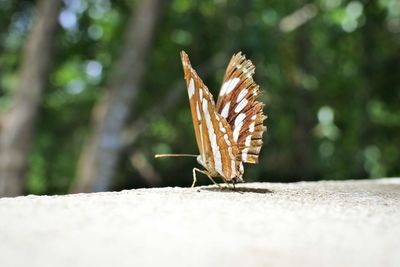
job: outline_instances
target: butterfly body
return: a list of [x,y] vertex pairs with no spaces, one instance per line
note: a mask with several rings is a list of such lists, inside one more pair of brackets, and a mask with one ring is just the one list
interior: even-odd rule
[[207,171],[202,171],[195,168],[193,172],[194,184],[196,180],[195,170],[205,173],[214,182],[213,177],[220,176],[224,181],[229,183],[242,182],[244,173],[243,162],[250,163],[257,163],[262,144],[262,135],[266,128],[263,124],[265,117],[262,110],[264,105],[256,100],[260,93],[259,88],[252,79],[255,66],[240,53],[233,56],[227,68],[217,103],[215,103],[211,94],[208,89],[192,67],[186,53],[182,51],[181,57],[188,93],[192,117],[197,144],[200,152],[197,158],[198,163],[204,167]]

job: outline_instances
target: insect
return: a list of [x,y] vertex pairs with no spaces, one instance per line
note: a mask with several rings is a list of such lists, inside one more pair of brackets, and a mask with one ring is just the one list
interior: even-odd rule
[[207,175],[214,184],[218,185],[213,178],[220,176],[225,183],[233,185],[238,182],[243,182],[243,176],[244,170],[243,163],[257,163],[262,144],[262,136],[266,129],[262,122],[267,118],[263,113],[264,104],[256,100],[261,93],[259,87],[254,81],[252,77],[255,71],[255,66],[239,52],[233,55],[227,67],[216,105],[210,92],[191,65],[188,55],[182,50],[181,57],[190,104],[192,119],[197,143],[200,155],[182,154],[159,154],[154,157],[181,156],[195,156],[199,164],[203,166],[205,170],[193,168],[193,188],[196,182],[196,171]]

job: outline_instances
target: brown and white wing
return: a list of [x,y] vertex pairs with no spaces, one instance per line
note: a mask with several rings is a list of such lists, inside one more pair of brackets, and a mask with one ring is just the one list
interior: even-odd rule
[[257,163],[259,154],[262,146],[262,136],[266,128],[262,123],[266,118],[263,113],[264,104],[256,100],[261,93],[259,87],[254,81],[252,76],[255,72],[255,67],[250,60],[248,60],[239,52],[232,57],[226,71],[216,106],[216,111],[224,117],[231,127],[233,133],[233,137],[239,149],[239,157],[243,162],[250,163]]
[[192,67],[187,54],[182,51],[181,56],[189,98],[196,139],[200,153],[200,159],[202,164],[209,170],[212,175],[220,175],[226,180],[230,180],[236,177],[241,177],[240,172],[240,166],[236,160],[239,153],[237,145],[233,140],[233,133],[225,119],[215,111],[215,104],[212,96],[208,89]]

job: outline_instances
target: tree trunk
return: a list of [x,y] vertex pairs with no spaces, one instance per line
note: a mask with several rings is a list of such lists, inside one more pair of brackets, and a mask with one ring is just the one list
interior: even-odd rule
[[27,40],[24,50],[24,54],[19,81],[16,89],[12,107],[7,113],[2,115],[2,129],[0,139],[0,196],[16,196],[22,194],[24,189],[24,182],[27,170],[29,150],[34,132],[34,126],[42,96],[49,72],[52,59],[52,49],[54,42],[58,15],[62,0],[42,0],[38,3],[36,19]]
[[81,154],[78,165],[77,179],[72,188],[73,192],[107,191],[109,187],[111,179],[114,174],[123,145],[121,138],[121,133],[125,125],[145,73],[148,56],[153,37],[162,6],[162,0],[147,0],[138,2],[127,28],[124,45],[119,59],[116,64],[110,81],[108,85],[108,89],[100,102],[95,106],[92,121],[92,127],[93,131],[86,143]]

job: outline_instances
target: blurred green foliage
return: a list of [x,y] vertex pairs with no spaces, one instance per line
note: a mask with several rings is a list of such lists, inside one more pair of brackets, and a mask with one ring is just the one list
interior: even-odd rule
[[[162,185],[189,185],[191,181],[191,168],[198,164],[191,158],[153,160],[154,153],[197,153],[186,91],[182,89],[181,97],[166,112],[157,112],[157,106],[162,104],[177,84],[184,83],[178,51],[184,50],[188,53],[195,68],[214,61],[202,77],[214,95],[218,92],[225,68],[232,54],[238,51],[244,52],[257,66],[255,79],[264,91],[262,101],[266,103],[265,112],[269,117],[260,164],[246,167],[245,179],[249,181],[283,181],[372,178],[400,175],[400,2],[395,0],[363,1],[331,0],[304,1],[260,0],[243,1],[211,0],[170,0],[156,34],[146,76],[131,118],[131,123],[148,116],[148,128],[126,150],[114,181],[114,189],[146,186],[146,181],[130,162],[130,155],[139,151],[162,178]],[[43,194],[66,193],[75,176],[76,166],[83,142],[90,129],[91,110],[103,92],[114,63],[121,48],[123,33],[135,2],[120,0],[66,0],[59,17],[60,29],[58,34],[53,69],[41,107],[39,120],[30,158],[28,192]],[[34,14],[35,1],[0,0],[0,112],[7,110],[17,80],[22,48]]]

